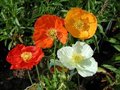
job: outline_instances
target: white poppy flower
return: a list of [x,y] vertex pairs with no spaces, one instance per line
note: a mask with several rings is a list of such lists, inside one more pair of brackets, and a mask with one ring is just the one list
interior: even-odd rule
[[86,77],[94,75],[97,71],[98,67],[98,65],[94,58],[92,57],[93,53],[93,51],[91,47],[87,44],[84,42],[77,41],[72,47],[68,46],[62,48],[57,51],[57,55],[61,63],[66,67],[71,70],[76,68],[78,72],[82,77]]

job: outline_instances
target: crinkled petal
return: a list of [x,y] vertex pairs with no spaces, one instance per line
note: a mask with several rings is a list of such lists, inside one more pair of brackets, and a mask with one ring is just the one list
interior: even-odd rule
[[[43,29],[49,29],[55,27],[55,22],[57,18],[58,20],[58,17],[54,15],[44,15],[40,17],[36,20],[34,27],[37,31],[38,30],[42,28]],[[51,21],[52,21],[52,22],[51,23]]]
[[76,53],[81,53],[83,57],[84,56],[85,58],[89,58],[92,57],[93,53],[93,51],[91,47],[87,44],[84,42],[77,41],[72,47],[73,47],[74,51],[76,51]]
[[20,55],[21,53],[21,49],[25,47],[23,44],[19,44],[17,45],[16,46],[16,47],[9,51],[9,52],[6,58],[7,61],[12,64],[16,64],[17,62],[17,64],[22,62]]
[[61,28],[57,28],[57,35],[58,41],[59,39],[62,44],[66,44],[68,38],[67,37],[68,34],[65,28],[63,27],[59,27]]
[[72,46],[74,50],[75,51],[77,52],[75,53],[81,53],[81,49],[82,47],[85,43],[78,41]]
[[59,39],[61,43],[64,44],[67,42],[67,34],[68,36],[67,30],[63,27],[64,23],[63,19],[59,18],[60,19],[57,19],[55,23],[55,27],[57,31],[57,35],[58,41]]
[[42,38],[35,42],[36,46],[42,48],[51,48],[53,46],[53,42],[54,40],[52,38],[48,37],[44,38]]
[[74,61],[73,63],[72,56],[74,51],[72,47],[66,46],[68,47],[64,47],[60,49],[57,51],[57,55],[59,59],[63,65],[71,70],[75,68]]
[[80,44],[78,45],[81,45],[81,54],[87,59],[91,57],[92,57],[93,53],[93,51],[91,47],[87,44],[84,42],[76,42]]
[[91,59],[85,60],[80,64],[77,64],[76,68],[79,74],[83,77],[93,76],[97,71],[98,69],[98,65],[94,58],[89,58]]

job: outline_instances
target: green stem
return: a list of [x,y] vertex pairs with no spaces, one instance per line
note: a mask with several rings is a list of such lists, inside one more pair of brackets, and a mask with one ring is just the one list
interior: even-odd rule
[[90,1],[88,0],[87,7],[87,8],[90,13]]
[[41,82],[40,84],[41,80],[40,82],[40,76],[37,64],[35,67],[36,67],[37,74],[39,82],[40,83],[39,86],[41,89],[42,90],[43,90],[43,87]]
[[29,79],[31,83],[32,85],[33,83],[33,82],[29,71],[27,71]]
[[56,53],[55,55],[56,51],[57,41],[55,41],[54,46],[53,56],[54,55],[53,57],[54,61],[54,72],[56,73],[55,63]]
[[40,81],[40,76],[37,64],[36,66],[36,69],[38,77],[39,83]]
[[78,73],[78,90],[79,90],[80,82],[79,78],[80,80],[80,78]]

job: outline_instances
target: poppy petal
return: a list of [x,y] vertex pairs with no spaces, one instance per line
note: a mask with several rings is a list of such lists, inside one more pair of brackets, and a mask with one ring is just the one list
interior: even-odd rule
[[51,48],[53,45],[53,39],[51,38],[43,38],[35,42],[36,46],[42,48]]
[[8,54],[6,59],[11,65],[10,69],[31,69],[33,66],[38,64],[41,60],[44,55],[44,54],[40,48],[35,46],[25,46],[21,44],[17,45],[15,46],[17,47],[15,47],[11,50],[10,51]]
[[91,13],[86,11],[79,8],[73,8],[69,10],[65,18],[65,26],[68,32],[70,32],[73,37],[78,38],[81,40],[89,39],[90,38],[95,34],[97,27],[97,20],[95,16]]
[[34,30],[33,39],[35,43],[35,45],[40,47],[41,48],[45,48],[43,49],[47,48],[51,48],[53,45],[54,40],[56,39],[61,40],[59,41],[63,44],[65,44],[67,40],[67,31],[64,27],[64,20],[61,18],[57,16],[53,15],[44,15],[40,17],[36,20],[34,27]]

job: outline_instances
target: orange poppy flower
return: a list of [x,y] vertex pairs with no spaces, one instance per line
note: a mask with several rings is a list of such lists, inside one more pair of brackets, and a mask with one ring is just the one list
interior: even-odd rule
[[6,60],[11,64],[12,64],[10,68],[11,69],[31,69],[33,66],[38,64],[41,60],[44,55],[44,54],[40,48],[33,46],[25,46],[22,44],[17,44],[19,45],[15,45],[17,46],[11,50],[8,54]]
[[65,44],[67,40],[67,31],[64,27],[64,23],[63,19],[59,18],[58,16],[52,15],[44,15],[40,17],[36,20],[34,27],[34,30],[33,39],[35,43],[35,45],[40,47],[43,48],[51,48],[53,45],[54,40],[56,39],[61,40],[59,41],[63,44]]
[[95,16],[93,14],[79,8],[71,8],[73,9],[69,10],[65,18],[65,26],[68,32],[70,32],[73,37],[78,38],[81,40],[89,39],[90,38],[95,34],[97,27],[97,20]]

